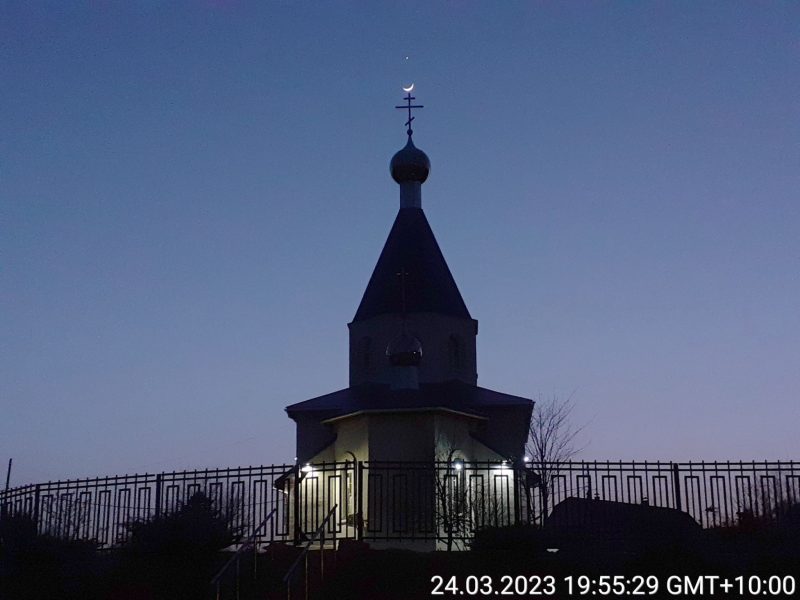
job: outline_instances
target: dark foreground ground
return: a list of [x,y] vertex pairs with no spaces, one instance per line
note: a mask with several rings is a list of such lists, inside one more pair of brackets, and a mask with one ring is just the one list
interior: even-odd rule
[[[396,550],[372,551],[362,548],[342,553],[335,571],[323,581],[314,597],[341,600],[377,598],[391,600],[469,597],[517,597],[566,598],[572,584],[573,597],[716,598],[800,598],[800,546],[796,540],[777,539],[773,536],[740,536],[706,532],[691,545],[653,546],[627,548],[609,540],[575,540],[552,552],[540,544],[505,546],[499,544],[460,553],[435,552],[427,554]],[[744,576],[744,594],[732,587],[727,593],[717,585],[723,581],[704,576],[719,576],[737,584],[735,577]],[[794,577],[795,594],[784,594],[791,582]],[[759,594],[748,594],[748,584]]]
[[[307,581],[309,598],[343,600],[411,600],[419,598],[493,597],[566,598],[571,584],[574,597],[643,598],[800,598],[800,536],[795,529],[755,529],[737,528],[697,531],[655,540],[628,530],[624,535],[546,535],[530,526],[484,531],[469,551],[419,553],[403,550],[378,550],[357,542],[343,542],[338,552],[309,552],[307,572],[303,561],[291,583],[290,598],[305,598]],[[4,600],[204,600],[215,597],[209,582],[215,573],[231,554],[197,550],[193,545],[102,554],[86,543],[63,542],[39,536],[15,545],[4,544],[0,557],[0,597]],[[298,548],[275,544],[268,553],[259,554],[255,566],[250,553],[240,566],[239,600],[287,598],[283,577],[298,554]],[[744,594],[737,587],[724,592],[710,577],[734,579],[743,576]],[[237,598],[233,570],[221,585],[222,598]],[[794,595],[785,592],[794,581]]]

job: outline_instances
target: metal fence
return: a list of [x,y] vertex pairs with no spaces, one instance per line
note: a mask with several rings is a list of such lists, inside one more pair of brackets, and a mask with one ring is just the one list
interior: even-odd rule
[[[173,513],[199,491],[211,499],[243,537],[253,536],[257,542],[300,541],[317,530],[332,509],[334,515],[326,522],[326,537],[381,541],[426,542],[440,548],[466,545],[478,528],[526,522],[541,524],[556,505],[570,496],[672,508],[689,513],[704,528],[734,524],[745,517],[778,520],[789,506],[800,503],[800,462],[576,462],[532,464],[445,462],[350,462],[304,465],[276,465],[108,477],[27,485],[0,493],[2,514],[26,514],[35,519],[40,532],[72,539],[93,540],[106,549],[124,543],[130,534],[130,523]],[[277,511],[266,527],[259,528],[272,509]]]
[[741,461],[672,463],[668,462],[626,462],[592,461],[542,465],[531,468],[537,481],[536,490],[531,499],[532,512],[535,518],[548,514],[555,505],[567,498],[576,497],[671,508],[688,513],[703,527],[734,525],[743,519],[779,520],[789,507],[800,503],[800,461]]
[[246,537],[253,532],[274,507],[278,515],[269,531],[261,533],[263,538],[273,540],[289,538],[287,497],[274,485],[292,466],[267,466],[141,474],[50,482],[23,486],[0,493],[0,503],[4,514],[27,514],[35,520],[40,533],[71,539],[95,540],[101,547],[108,548],[122,544],[129,538],[131,523],[169,514],[179,509],[196,493],[202,493],[214,501],[214,505],[228,518],[233,528]]
[[441,547],[462,546],[473,537],[475,530],[488,526],[503,526],[528,520],[527,507],[523,506],[524,467],[516,469],[508,462],[460,462],[372,462],[328,463],[304,466],[299,470],[301,476],[292,482],[294,490],[291,494],[298,516],[298,530],[305,533],[313,530],[334,506],[334,518],[329,521],[327,533],[332,536],[377,542],[383,541],[434,542]]

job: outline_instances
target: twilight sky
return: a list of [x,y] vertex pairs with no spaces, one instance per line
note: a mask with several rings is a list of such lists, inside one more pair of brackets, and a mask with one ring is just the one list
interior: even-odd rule
[[432,159],[432,174],[423,188],[423,206],[472,315],[479,320],[479,385],[521,396],[575,395],[575,424],[586,424],[582,459],[800,459],[800,3],[696,2],[313,3],[212,1],[174,2],[8,2],[0,2],[0,465],[14,456],[13,485],[49,479],[172,469],[292,462],[295,431],[284,406],[347,386],[347,330],[398,207],[398,188],[388,174],[388,160],[405,142],[400,86],[415,81],[418,101],[425,105],[415,121],[415,141]]

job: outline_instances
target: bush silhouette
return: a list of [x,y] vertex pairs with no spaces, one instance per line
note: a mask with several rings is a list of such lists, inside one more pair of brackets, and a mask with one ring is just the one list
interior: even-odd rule
[[73,598],[85,600],[99,596],[100,591],[94,576],[98,565],[96,544],[87,541],[63,539],[47,534],[39,534],[34,520],[29,515],[19,514],[15,515],[3,515],[0,519],[0,597],[21,600],[33,600],[57,598],[64,600]]
[[140,597],[177,599],[186,598],[201,598],[207,595],[209,583],[219,562],[219,552],[237,541],[239,537],[232,528],[230,522],[206,495],[198,493],[193,496],[176,512],[149,520],[130,523],[128,527],[131,536],[119,556],[120,580],[123,584],[125,598],[134,593]]

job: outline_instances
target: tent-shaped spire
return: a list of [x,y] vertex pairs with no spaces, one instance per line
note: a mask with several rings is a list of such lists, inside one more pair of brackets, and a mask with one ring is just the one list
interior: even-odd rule
[[405,272],[405,313],[438,313],[467,319],[471,317],[448,267],[424,213],[421,208],[401,208],[398,213],[355,316],[353,321],[362,321],[381,314],[401,314],[403,310],[400,272]]

